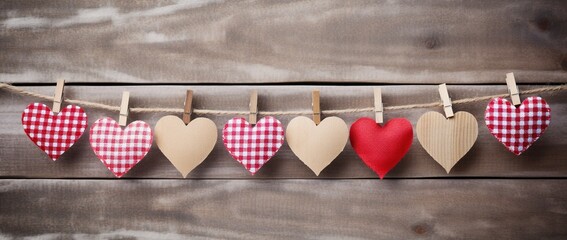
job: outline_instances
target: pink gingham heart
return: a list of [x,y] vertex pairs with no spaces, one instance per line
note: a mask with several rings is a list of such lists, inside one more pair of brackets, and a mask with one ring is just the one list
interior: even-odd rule
[[52,112],[50,108],[43,104],[39,103],[31,103],[24,111],[21,118],[23,127],[25,132],[32,141],[41,149],[54,161],[55,161],[78,140],[85,130],[87,126],[87,116],[83,109],[77,106],[69,105],[64,108],[56,115]]
[[284,131],[281,122],[275,118],[270,116],[266,116],[258,121],[254,128],[243,118],[233,118],[226,123],[223,130],[223,143],[233,158],[239,162],[253,175],[276,153],[283,144],[284,140]]
[[151,128],[148,124],[142,121],[135,121],[131,123],[123,130],[116,121],[109,117],[98,119],[90,130],[90,141],[92,148],[97,156],[103,163],[115,176],[120,178],[139,162],[148,152],[152,144],[153,137]]
[[505,99],[501,98],[495,98],[491,100],[487,107],[485,114],[485,118],[486,124],[492,134],[514,154],[519,155],[530,147],[544,132],[550,123],[551,114],[551,110],[546,101],[539,97],[529,97],[523,101],[518,109]]

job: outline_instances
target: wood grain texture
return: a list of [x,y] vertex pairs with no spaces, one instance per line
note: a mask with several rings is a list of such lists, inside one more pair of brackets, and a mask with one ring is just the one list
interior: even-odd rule
[[415,128],[415,133],[422,147],[449,173],[451,169],[474,145],[477,139],[478,133],[478,126],[479,124],[474,116],[467,112],[461,111],[456,113],[449,118],[447,118],[438,112],[431,111],[424,114],[419,118]]
[[57,180],[0,180],[0,238],[30,237],[50,239],[184,239],[190,238],[239,239],[492,239],[565,239],[567,235],[567,180],[438,180],[347,180],[325,181],[303,180]]
[[[513,155],[490,134],[484,123],[484,112],[488,101],[453,106],[455,111],[467,111],[474,115],[479,123],[479,138],[470,151],[452,170],[450,175],[428,155],[415,138],[410,151],[386,177],[396,178],[439,177],[565,177],[567,173],[567,163],[564,150],[567,146],[567,127],[567,92],[555,92],[540,95],[551,105],[552,117],[550,126],[540,139],[527,151],[520,156]],[[111,174],[95,156],[88,142],[87,133],[57,162],[52,162],[25,136],[20,123],[21,113],[28,104],[36,100],[0,91],[0,173],[2,177],[49,178],[114,178]],[[260,111],[294,111],[311,109],[311,91],[314,87],[306,86],[192,86],[194,93],[193,108],[248,111],[249,94],[252,89],[258,90],[259,96],[258,102]],[[182,109],[187,87],[181,86],[67,86],[65,94],[69,98],[119,105],[122,91],[127,90],[131,92],[130,107],[169,107]],[[373,103],[373,86],[348,86],[326,87],[317,86],[321,92],[321,110],[370,107]],[[245,169],[233,159],[219,140],[210,156],[190,174],[189,178],[251,178]],[[286,142],[279,151],[253,178],[315,178],[314,174],[293,155]],[[387,106],[440,101],[436,85],[417,86],[382,86],[383,102]],[[321,173],[320,178],[378,178],[375,174],[360,160],[348,142],[344,152]],[[130,178],[177,178],[181,176],[154,144],[147,157],[131,170],[125,177]],[[508,88],[504,84],[496,86],[447,86],[453,100],[471,97],[505,93]],[[419,117],[427,111],[443,112],[442,107],[385,112],[385,120],[401,117],[408,119],[414,127]],[[165,114],[146,114],[130,113],[129,121],[144,120],[152,126]],[[119,113],[86,108],[90,125],[97,119],[106,116],[117,118]],[[374,117],[374,112],[337,115],[346,121],[349,126],[359,117]],[[220,130],[233,115],[219,116],[205,116],[212,119]],[[53,94],[54,87],[30,87],[26,89],[46,94]],[[276,116],[286,126],[294,116]],[[520,85],[521,91],[538,87]]]
[[[204,0],[200,1],[148,0],[127,1],[81,0],[72,1],[2,0],[0,6],[0,82],[22,83],[34,91],[52,95],[55,88],[38,86],[62,78],[68,81],[65,97],[119,105],[122,90],[131,91],[130,107],[183,107],[187,86],[150,86],[154,84],[245,83],[282,83],[288,86],[195,86],[194,108],[248,111],[250,89],[259,90],[259,111],[279,111],[310,110],[312,88],[321,89],[321,110],[373,106],[372,86],[290,86],[293,82],[321,85],[342,85],[359,82],[407,85],[382,87],[384,106],[439,101],[437,86],[428,84],[451,83],[449,90],[452,99],[505,93],[504,74],[513,71],[521,90],[567,81],[567,1],[541,0],[461,1],[411,0],[393,1],[341,0],[291,1],[244,1]],[[280,178],[315,178],[314,174],[293,155],[287,144],[253,177],[229,155],[219,140],[211,155],[188,176],[194,180],[149,179],[106,180],[114,177],[95,156],[88,142],[87,134],[57,162],[50,161],[24,134],[20,122],[21,111],[30,103],[37,100],[0,92],[0,239],[250,239],[301,239],[305,238],[372,239],[567,239],[567,165],[565,150],[567,143],[567,93],[542,94],[552,108],[552,120],[547,132],[526,152],[518,157],[508,151],[488,132],[483,119],[486,102],[452,106],[455,110],[472,112],[479,123],[479,138],[469,153],[447,174],[423,149],[415,139],[409,152],[386,178],[436,178],[451,177],[460,179],[363,179],[377,177],[356,155],[350,146],[315,180],[292,180]],[[154,144],[148,156],[129,172],[124,178],[178,178],[182,177]],[[385,120],[405,116],[415,125],[419,116],[428,111],[442,112],[441,108],[385,111]],[[154,125],[164,114],[132,114],[129,121],[140,119]],[[86,109],[91,124],[100,117],[108,116],[118,119],[118,113]],[[360,117],[372,117],[374,112],[340,115],[349,125]],[[219,129],[233,116],[209,116]],[[276,116],[285,126],[294,116]],[[561,179],[495,179],[508,177]],[[102,178],[64,180],[48,178]]]
[[550,0],[460,1],[411,0],[399,1],[353,1],[331,0],[307,1],[224,1],[220,0],[188,1],[46,1],[5,0],[0,3],[0,82],[48,82],[61,77],[71,82],[192,83],[329,82],[436,83],[495,83],[505,79],[501,72],[515,71],[518,83],[566,82],[567,75],[567,2]]

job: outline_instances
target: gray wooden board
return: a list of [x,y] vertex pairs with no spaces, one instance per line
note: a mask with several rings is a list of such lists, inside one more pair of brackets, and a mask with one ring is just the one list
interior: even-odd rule
[[[469,111],[477,118],[479,125],[479,137],[471,151],[457,164],[449,175],[425,152],[415,137],[408,155],[386,176],[395,178],[436,177],[565,177],[567,173],[567,162],[564,150],[567,144],[565,124],[567,115],[567,93],[561,92],[540,94],[548,101],[552,109],[551,125],[541,138],[527,151],[519,157],[511,153],[490,134],[484,122],[484,112],[488,101],[454,105],[454,111]],[[21,127],[21,113],[26,106],[37,99],[18,96],[2,91],[0,99],[0,177],[48,178],[110,178],[114,177],[95,156],[89,144],[87,132],[58,162],[53,162],[27,138]],[[369,86],[338,86],[334,87],[288,86],[190,86],[194,91],[194,107],[204,109],[248,111],[249,92],[253,89],[259,90],[259,111],[280,111],[311,110],[311,89],[320,88],[322,110],[371,107],[373,103],[373,88]],[[220,133],[225,122],[234,115],[206,116],[214,121],[219,129],[219,140],[211,155],[188,176],[192,178],[316,178],[314,174],[294,156],[287,144],[253,177],[237,162],[233,160],[222,144]],[[130,107],[157,107],[182,108],[187,86],[68,86],[65,91],[66,97],[115,105],[119,105],[123,89],[131,91]],[[417,86],[383,86],[383,100],[386,106],[440,101],[436,85]],[[344,152],[321,174],[321,178],[373,178],[377,177],[357,156],[348,143]],[[154,144],[148,155],[124,177],[132,178],[177,178],[181,176]],[[468,86],[450,85],[449,91],[453,100],[471,97],[506,93],[505,85]],[[385,120],[401,117],[409,119],[414,127],[420,115],[428,111],[442,112],[441,106],[435,108],[385,111]],[[131,113],[129,120],[145,120],[153,127],[158,119],[165,115],[161,113],[143,114]],[[109,116],[117,119],[119,113],[86,108],[90,124],[100,117]],[[350,126],[359,117],[374,117],[374,112],[339,114]],[[54,87],[29,87],[25,89],[49,95],[53,95]],[[293,116],[277,116],[285,126]],[[520,90],[525,90],[543,86],[521,86]]]
[[[439,101],[435,84],[447,82],[461,85],[448,87],[453,99],[505,93],[504,73],[514,71],[521,90],[567,82],[567,1],[541,0],[465,1],[405,0],[401,1],[329,0],[307,1],[106,1],[102,0],[46,1],[2,0],[0,6],[0,81],[27,84],[31,90],[52,96],[54,87],[36,87],[63,78],[78,85],[66,87],[66,97],[119,105],[122,90],[132,90],[131,107],[182,107],[186,86],[151,86],[169,83],[313,83],[318,85],[345,84],[360,82],[403,85],[383,87],[385,106]],[[253,178],[229,155],[219,140],[211,155],[189,176],[192,180],[155,179],[147,180],[108,180],[114,176],[97,160],[89,145],[87,133],[57,162],[52,162],[24,135],[20,122],[21,111],[35,99],[13,95],[0,90],[0,179],[0,228],[0,238],[79,239],[185,239],[189,238],[286,239],[316,238],[359,239],[567,239],[566,153],[567,93],[541,93],[553,108],[550,128],[532,148],[518,158],[510,153],[488,133],[482,117],[488,101],[454,106],[455,110],[472,112],[479,122],[479,140],[449,175],[427,155],[415,139],[409,154],[387,176],[388,180],[364,179],[377,177],[358,158],[350,146],[315,180],[314,174],[295,157],[286,144]],[[261,111],[310,110],[310,90],[321,88],[323,110],[372,106],[372,88],[365,86],[282,86],[195,86],[195,108],[247,111],[249,90],[256,89],[260,91],[259,106]],[[154,145],[148,156],[127,174],[125,178],[177,178],[181,176]],[[386,111],[386,119],[406,116],[414,125],[421,114],[441,108]],[[117,117],[118,113],[86,108],[90,124],[102,116]],[[134,114],[129,119],[147,121],[152,125],[165,114]],[[339,114],[349,125],[359,117],[372,117],[373,113]],[[231,116],[205,116],[214,120],[219,129]],[[277,116],[286,125],[292,116]],[[494,178],[561,178],[557,179],[498,179]],[[451,177],[460,179],[406,179]],[[62,180],[55,178],[102,178]],[[143,86],[123,86],[119,83],[126,83]]]
[[293,180],[49,180],[38,180],[0,180],[0,238],[33,237],[44,239],[175,239],[200,238],[238,239],[453,239],[567,239],[567,180],[452,180]]
[[306,1],[158,1],[108,1],[104,0],[60,1],[37,1],[3,0],[0,4],[0,82],[49,82],[62,76],[72,82],[127,82],[134,83],[199,82],[204,83],[283,82],[384,82],[397,84],[404,83],[492,83],[502,80],[502,71],[515,71],[519,82],[526,83],[565,82],[567,75],[567,2],[550,0],[461,1],[441,2],[433,0],[380,1],[354,1],[332,0]]

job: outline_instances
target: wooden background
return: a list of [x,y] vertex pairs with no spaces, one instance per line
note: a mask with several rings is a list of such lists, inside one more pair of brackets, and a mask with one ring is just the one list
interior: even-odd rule
[[[131,107],[163,107],[182,108],[185,89],[195,90],[194,108],[247,111],[250,90],[258,89],[260,111],[310,110],[310,90],[321,89],[322,110],[373,106],[372,86],[382,86],[386,106],[439,101],[436,84],[447,82],[453,99],[506,93],[505,72],[514,71],[521,90],[567,83],[567,1],[492,1],[218,1],[211,0],[177,1],[38,1],[5,0],[0,2],[0,80],[43,94],[53,95],[55,79],[67,79],[65,97],[119,105],[122,91],[131,90]],[[318,178],[292,154],[287,144],[253,178],[233,159],[219,141],[210,156],[184,180],[155,146],[146,157],[122,179],[115,179],[91,151],[86,134],[57,162],[50,161],[23,133],[19,116],[27,104],[37,100],[0,91],[0,239],[183,239],[187,238],[252,239],[380,239],[567,239],[567,127],[567,94],[563,92],[541,94],[552,107],[552,121],[546,133],[526,152],[518,157],[509,152],[488,132],[482,118],[487,102],[455,105],[453,110],[471,112],[479,122],[479,138],[470,152],[447,174],[423,149],[416,140],[403,160],[382,181],[362,163],[348,144],[343,152]],[[442,108],[387,111],[384,118],[406,117],[415,125],[420,114]],[[86,108],[90,124],[102,116],[117,117],[118,113]],[[152,125],[165,114],[131,114],[130,120],[142,119]],[[350,124],[361,116],[372,117],[372,113],[338,115]],[[231,116],[209,116],[220,128]],[[293,116],[280,116],[285,126]]]

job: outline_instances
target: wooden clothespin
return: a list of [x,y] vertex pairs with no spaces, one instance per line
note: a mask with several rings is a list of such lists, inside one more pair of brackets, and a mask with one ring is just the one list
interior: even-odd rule
[[376,87],[375,89],[374,87],[374,105],[375,117],[376,123],[380,123],[379,124],[383,123],[383,106],[382,99],[381,88]]
[[186,98],[184,104],[184,111],[182,117],[182,119],[186,126],[191,121],[192,107],[193,90],[187,90],[186,94]]
[[312,102],[313,116],[313,120],[316,125],[318,125],[321,121],[320,99],[320,94],[319,90],[313,90],[312,93]]
[[125,127],[127,124],[127,120],[129,112],[129,106],[128,108],[129,102],[129,93],[128,91],[124,91],[122,96],[122,100],[120,108],[120,113],[119,120],[118,122],[120,126]]
[[250,108],[249,117],[249,123],[251,124],[255,124],[257,123],[258,105],[257,106],[258,99],[258,95],[257,90],[253,90],[251,93],[250,97],[249,110]]
[[516,84],[515,78],[513,72],[506,74],[506,82],[508,87],[508,91],[510,95],[511,101],[512,99],[512,104],[516,106],[521,104],[519,93],[519,90]]
[[56,114],[60,112],[63,100],[63,96],[65,81],[64,79],[61,79],[57,81],[54,99],[53,103],[52,112]]
[[445,83],[439,85],[439,93],[442,100],[446,118],[450,118],[454,116],[454,113],[453,113],[451,100],[449,96],[446,84]]

